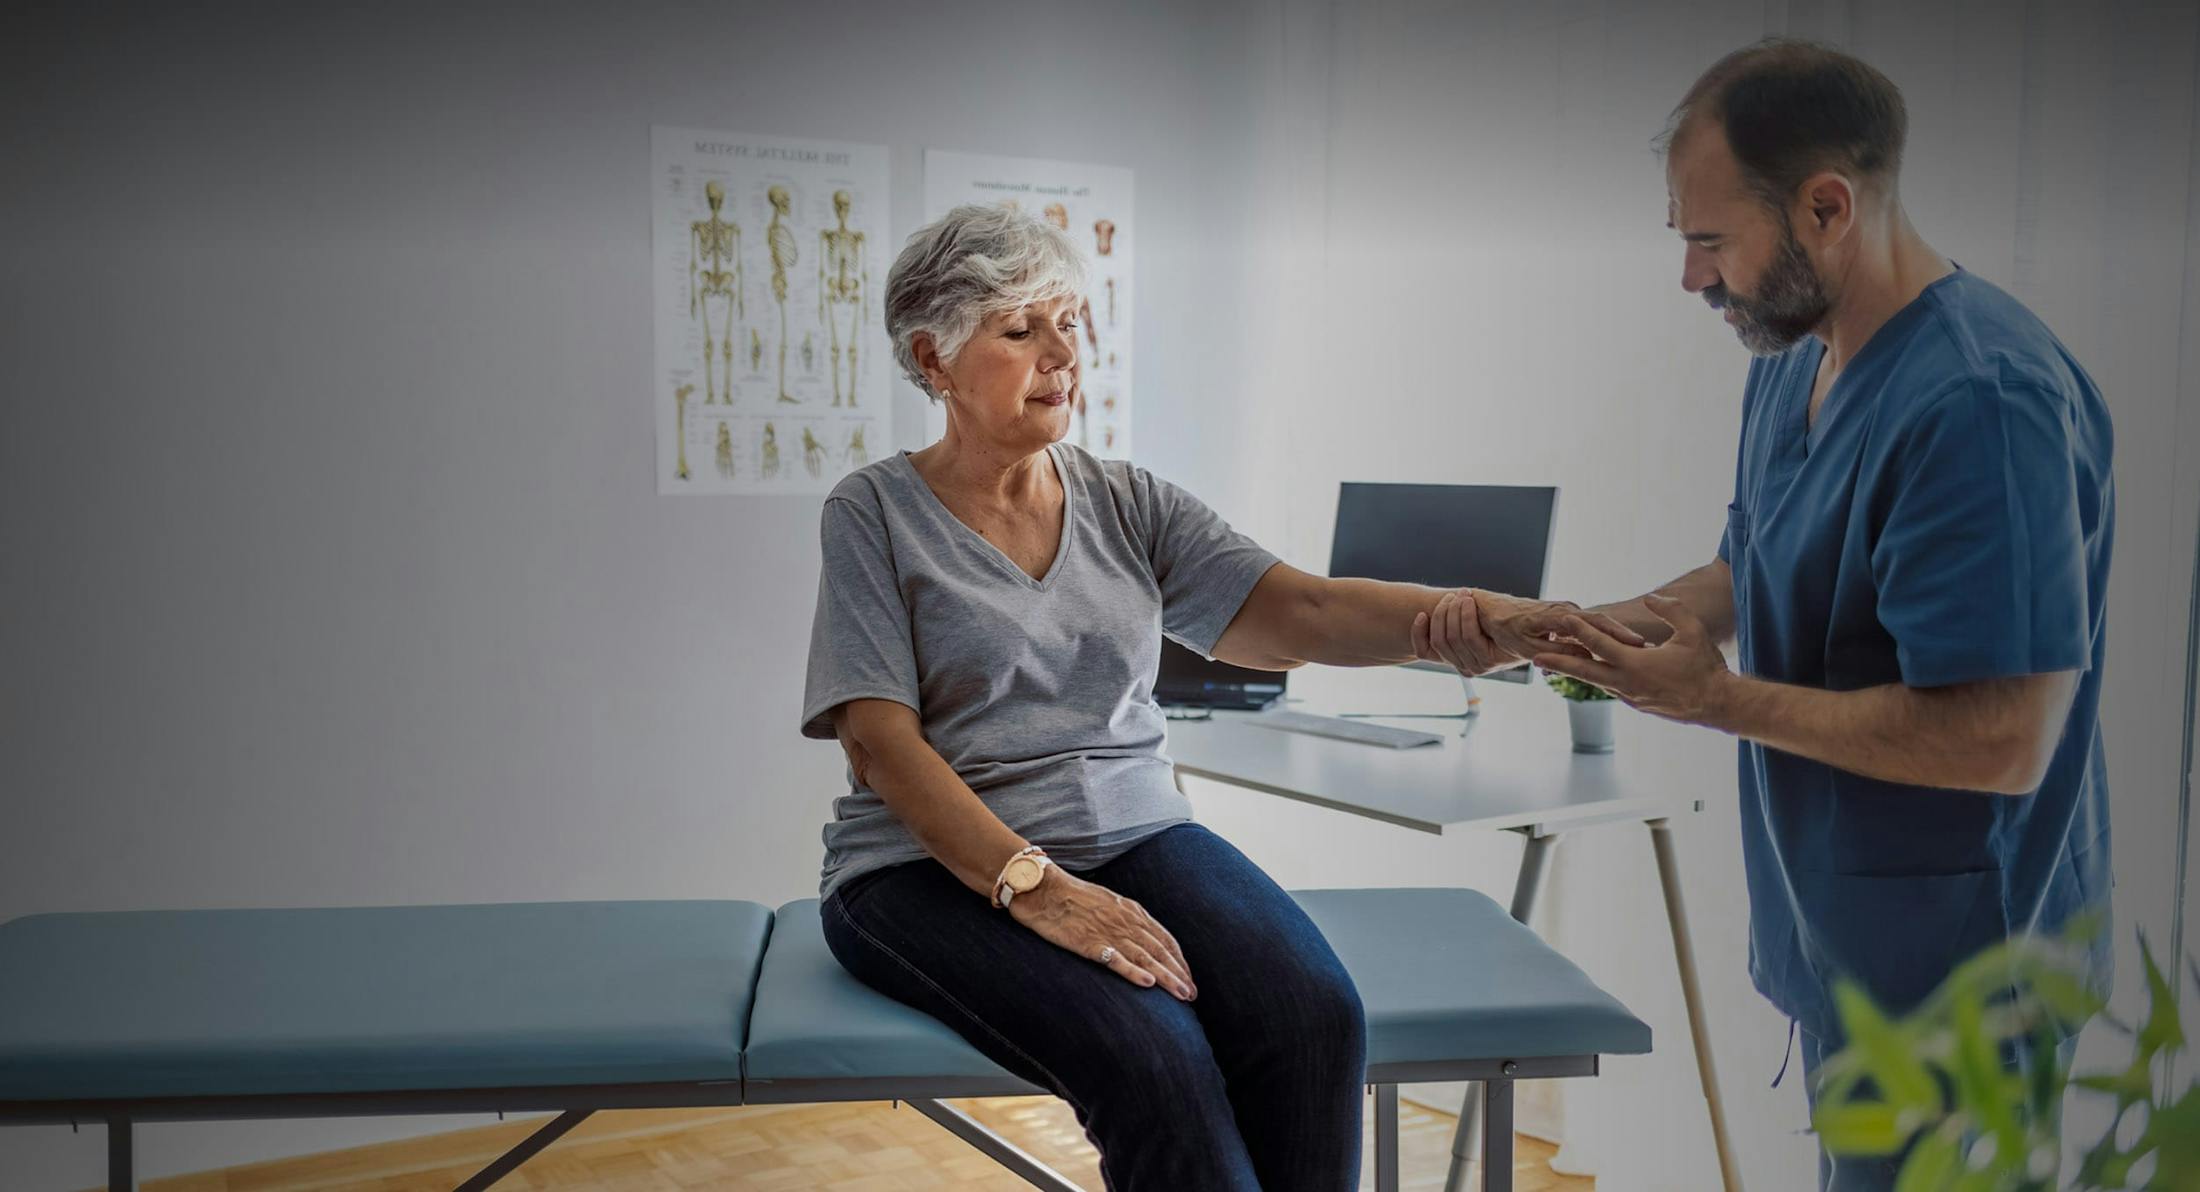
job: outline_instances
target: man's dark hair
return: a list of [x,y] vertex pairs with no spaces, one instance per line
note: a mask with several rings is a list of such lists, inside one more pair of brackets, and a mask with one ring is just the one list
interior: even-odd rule
[[1728,54],[1707,70],[1678,103],[1657,143],[1662,153],[1682,131],[1697,125],[1722,128],[1749,190],[1774,212],[1784,211],[1804,179],[1829,168],[1892,185],[1899,172],[1907,130],[1906,109],[1899,89],[1881,72],[1851,55],[1808,41],[1773,37]]

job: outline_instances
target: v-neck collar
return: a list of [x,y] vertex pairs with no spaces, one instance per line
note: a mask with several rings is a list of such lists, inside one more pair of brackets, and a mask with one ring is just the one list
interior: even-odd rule
[[1058,446],[1050,445],[1046,450],[1063,492],[1062,518],[1057,549],[1049,567],[1042,577],[1033,577],[996,545],[961,520],[941,499],[911,461],[909,452],[901,451],[896,454],[907,476],[931,503],[936,512],[976,545],[994,564],[1016,580],[1035,590],[1045,591],[1061,571],[1071,551],[1075,521],[1074,510],[1076,490]]
[[1928,298],[1937,290],[1965,273],[1960,265],[1952,262],[1952,272],[1926,285],[1915,298],[1898,310],[1869,337],[1829,386],[1816,420],[1810,417],[1810,396],[1816,385],[1815,378],[1829,348],[1823,340],[1812,336],[1818,347],[1807,367],[1808,383],[1803,386],[1790,417],[1790,436],[1796,436],[1795,425],[1800,424],[1804,458],[1808,458],[1821,444],[1835,416],[1845,411],[1850,379],[1856,375],[1860,365],[1874,362],[1878,356],[1894,349],[1890,345],[1907,340],[1915,323],[1929,310]]

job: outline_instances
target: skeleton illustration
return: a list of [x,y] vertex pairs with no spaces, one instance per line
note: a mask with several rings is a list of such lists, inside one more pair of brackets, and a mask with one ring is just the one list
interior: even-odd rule
[[822,444],[816,439],[810,428],[804,427],[802,433],[803,463],[812,479],[820,476],[824,453]]
[[750,364],[752,372],[760,370],[763,350],[760,334],[753,327],[751,331]]
[[679,386],[675,391],[676,413],[676,440],[678,444],[675,476],[677,480],[685,481],[690,479],[690,472],[685,455],[685,439],[684,426],[686,405],[694,387],[692,384]]
[[791,198],[785,187],[774,185],[766,192],[773,214],[766,232],[772,266],[771,289],[780,314],[780,333],[777,345],[778,378],[777,385],[777,402],[794,405],[797,400],[786,393],[785,376],[787,327],[786,322],[787,271],[798,262],[799,256],[795,236],[783,221],[791,214]]
[[806,331],[800,350],[805,372],[814,374],[815,366],[814,336]]
[[1112,329],[1116,324],[1116,286],[1114,277],[1108,277],[1105,283],[1105,287],[1107,298],[1107,318],[1108,324]]
[[1104,257],[1112,255],[1112,240],[1117,226],[1111,221],[1103,217],[1094,224],[1097,255]]
[[721,477],[728,480],[734,479],[736,472],[730,426],[726,421],[720,421],[718,425],[715,448],[716,466]]
[[[865,233],[848,229],[848,218],[853,200],[846,190],[836,190],[832,198],[838,227],[820,231],[819,254],[819,318],[828,324],[835,407],[842,405],[841,360],[845,352],[848,380],[845,392],[847,405],[856,405],[857,340],[868,313],[868,283]],[[840,327],[844,307],[847,313],[848,331],[844,345]]]
[[763,477],[767,480],[776,479],[780,468],[780,461],[775,429],[772,423],[767,422],[764,428],[761,448]]
[[869,462],[865,438],[865,427],[859,424],[851,432],[846,451],[847,461],[851,469],[862,467]]
[[731,403],[732,329],[737,310],[745,320],[743,273],[740,260],[740,227],[720,217],[724,199],[724,187],[715,179],[704,187],[710,218],[691,223],[689,274],[690,317],[698,319],[703,331],[703,360],[706,379],[706,405],[718,403],[720,388],[713,379],[713,302],[723,305],[722,334],[716,341],[717,352],[723,357],[726,379],[724,390],[726,402]]

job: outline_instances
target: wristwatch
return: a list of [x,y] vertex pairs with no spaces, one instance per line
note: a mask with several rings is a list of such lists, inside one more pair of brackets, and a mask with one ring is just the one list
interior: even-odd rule
[[1007,908],[1016,894],[1028,892],[1038,886],[1045,872],[1053,863],[1041,847],[1028,846],[1012,856],[1004,866],[994,885],[993,904],[996,908]]

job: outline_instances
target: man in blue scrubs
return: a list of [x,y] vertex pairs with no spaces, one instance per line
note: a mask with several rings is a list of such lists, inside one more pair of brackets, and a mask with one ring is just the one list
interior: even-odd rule
[[[1676,110],[1665,142],[1671,223],[1685,242],[1682,285],[1722,312],[1750,352],[1735,494],[1716,560],[1638,600],[1601,608],[1646,641],[1616,641],[1569,613],[1479,593],[1445,607],[1424,630],[1425,654],[1476,671],[1509,653],[1607,688],[1636,708],[1738,736],[1741,822],[1751,909],[1751,971],[1758,989],[1802,1028],[1807,1076],[1842,1044],[1829,987],[1852,977],[1891,1013],[1910,1010],[1964,958],[2014,934],[2052,931],[2081,908],[2106,906],[2110,887],[2107,789],[2098,719],[2114,509],[2109,415],[2091,379],[2041,322],[2008,294],[1935,252],[1905,218],[1897,187],[1907,118],[1899,92],[1881,73],[1848,55],[1807,44],[1771,41],[1731,54],[1700,78]],[[1840,1189],[1890,1187],[1897,1161],[1821,1161],[1821,1184]],[[1538,650],[1535,639],[1557,637],[1586,645],[1593,659]],[[2092,979],[2104,992],[2110,971],[2105,938],[2094,953]],[[1739,665],[1730,671],[1720,647],[1731,638]]]

